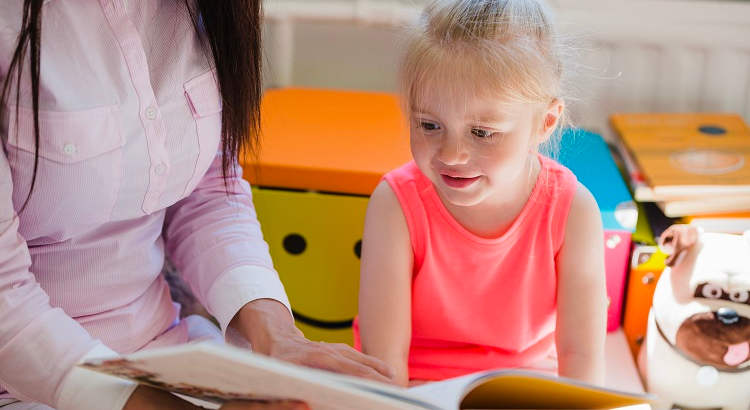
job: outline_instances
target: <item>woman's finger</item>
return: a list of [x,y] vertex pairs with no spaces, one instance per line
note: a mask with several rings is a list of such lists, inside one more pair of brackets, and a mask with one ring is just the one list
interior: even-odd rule
[[306,365],[326,370],[347,374],[372,380],[384,383],[391,383],[391,380],[377,371],[373,368],[351,359],[337,352],[336,349],[328,347],[329,348],[320,349],[312,353],[308,358]]
[[335,344],[330,345],[342,355],[350,359],[370,367],[389,379],[393,379],[393,372],[389,365],[379,359],[360,352],[345,344]]

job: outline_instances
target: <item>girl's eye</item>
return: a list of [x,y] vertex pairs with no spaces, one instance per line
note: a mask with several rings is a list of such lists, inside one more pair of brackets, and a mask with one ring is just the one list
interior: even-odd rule
[[730,300],[737,303],[746,303],[750,297],[750,292],[746,291],[735,291],[730,294]]
[[435,123],[427,121],[421,121],[418,126],[426,131],[434,131],[440,129],[439,125]]
[[485,139],[485,138],[489,138],[493,136],[493,132],[484,129],[474,128],[470,132],[477,137]]
[[723,293],[723,289],[719,286],[710,284],[705,284],[702,290],[702,296],[706,298],[713,299],[718,299],[722,297]]

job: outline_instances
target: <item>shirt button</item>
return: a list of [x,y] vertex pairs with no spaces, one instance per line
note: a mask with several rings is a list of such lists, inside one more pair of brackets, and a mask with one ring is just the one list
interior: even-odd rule
[[165,174],[166,172],[166,165],[162,163],[161,163],[156,166],[154,171],[156,175],[161,176]]
[[63,146],[63,151],[66,155],[70,156],[74,155],[77,151],[77,147],[73,144],[69,143]]
[[152,106],[150,106],[146,109],[145,114],[147,119],[151,120],[155,120],[157,116],[157,109]]

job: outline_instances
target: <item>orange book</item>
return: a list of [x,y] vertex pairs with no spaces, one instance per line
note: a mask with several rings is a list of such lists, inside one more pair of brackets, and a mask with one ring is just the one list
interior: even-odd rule
[[666,255],[660,252],[657,246],[636,245],[633,250],[631,262],[631,269],[628,281],[624,311],[623,328],[634,358],[636,358],[646,334],[649,311],[651,307],[656,284],[665,266]]
[[[693,199],[710,196],[721,196],[731,201],[734,196],[745,198],[750,197],[750,130],[738,114],[710,114],[690,113],[678,114],[630,113],[613,115],[610,121],[654,194],[650,199],[657,202]],[[721,210],[745,210],[746,203],[734,207],[725,205]]]

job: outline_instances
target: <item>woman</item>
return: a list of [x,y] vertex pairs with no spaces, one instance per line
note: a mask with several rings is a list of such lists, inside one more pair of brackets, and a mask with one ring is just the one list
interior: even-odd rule
[[[137,0],[66,1],[62,0],[7,0],[0,2],[0,81],[2,85],[0,127],[3,150],[0,154],[0,387],[0,406],[14,409],[29,408],[32,401],[57,408],[187,408],[185,403],[168,394],[92,374],[73,365],[87,358],[223,335],[236,342],[249,342],[255,351],[298,363],[387,381],[389,371],[383,363],[342,346],[309,342],[294,326],[286,296],[273,267],[253,209],[248,184],[242,180],[236,162],[238,152],[257,150],[260,87],[260,0],[225,1]],[[198,317],[181,320],[160,272],[166,255],[175,264],[202,303],[221,325],[221,335]]]

